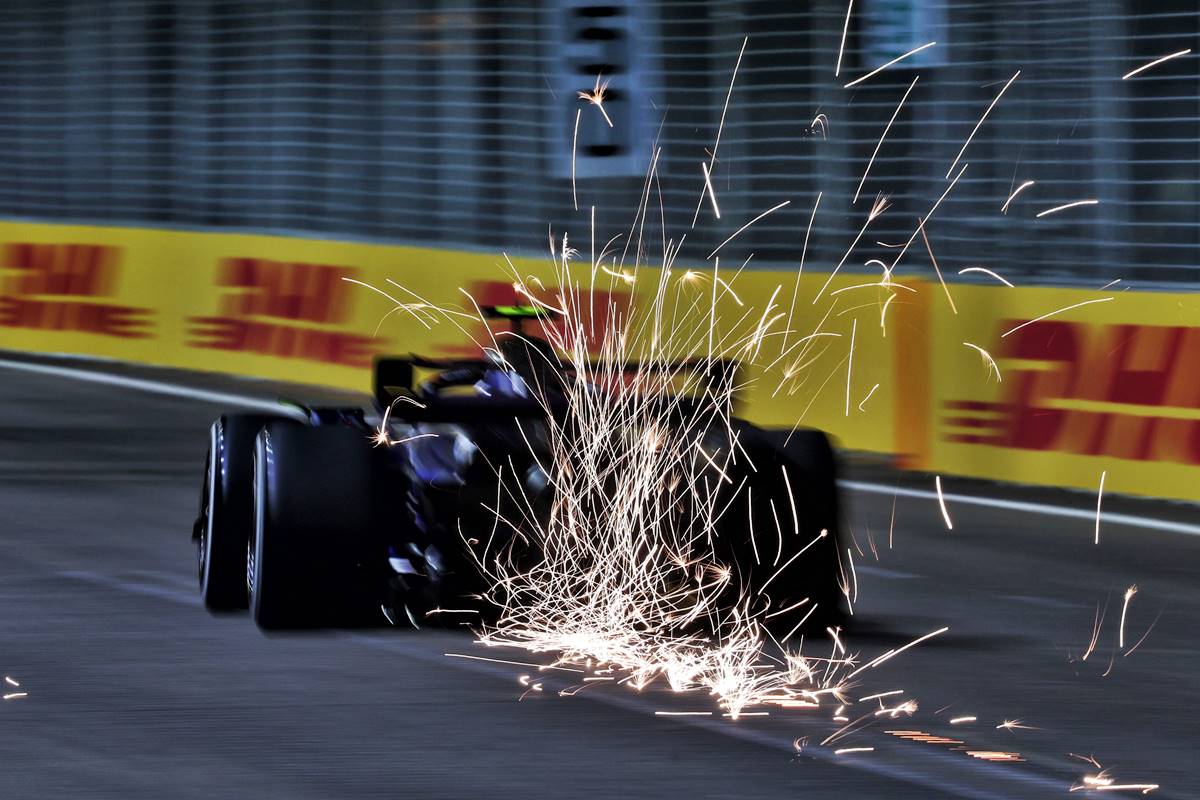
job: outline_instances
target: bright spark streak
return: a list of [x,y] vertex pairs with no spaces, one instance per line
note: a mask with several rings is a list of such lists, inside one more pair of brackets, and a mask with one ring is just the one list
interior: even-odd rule
[[889,551],[893,546],[893,535],[895,524],[896,508],[898,497],[898,492],[894,494],[890,520],[888,541]]
[[609,127],[612,128],[613,124],[603,105],[607,88],[609,84],[610,80],[602,80],[602,75],[597,75],[594,89],[590,92],[578,91],[578,99],[587,101],[590,104],[596,106],[602,115]]
[[940,474],[935,477],[935,483],[939,505],[941,512],[948,530],[953,530],[953,526],[946,505],[941,483]]
[[842,61],[845,43],[848,31],[849,21],[853,5],[853,0],[849,0],[847,7],[842,34],[840,42],[837,60],[835,68],[835,77],[840,77],[840,69]]
[[1085,301],[1068,306],[1048,313],[1027,321],[1017,326],[1002,334],[1001,339],[1029,325],[1087,305],[1111,301],[1116,298],[1110,296],[1103,298]]
[[1093,206],[1099,203],[1098,199],[1086,199],[1084,200],[1076,201],[1047,209],[1040,212],[1035,215],[1039,219],[1049,215],[1063,211],[1071,208],[1083,206]]
[[1026,180],[1012,192],[1002,207],[1002,214],[1006,215],[1008,207],[1017,196],[1025,189],[1035,185],[1035,180]]
[[849,358],[847,364],[847,379],[845,401],[845,416],[849,416],[852,371],[857,319],[852,320],[852,329],[849,350]]
[[717,219],[721,218],[720,212],[712,183],[711,184],[710,174],[707,166],[704,162],[700,162],[701,169],[704,177],[706,191],[711,203],[715,215]]
[[9,685],[15,687],[19,687],[21,684],[14,679],[6,675],[4,681]]
[[452,653],[443,653],[444,656],[489,662],[513,665],[535,667],[541,670],[552,670],[579,673],[585,673],[587,670],[553,665],[544,665],[531,662],[526,662],[491,658],[466,654]]
[[798,558],[814,544],[828,535],[828,532],[825,528],[820,533],[802,549],[796,553],[777,570],[762,586],[759,590],[760,593],[764,592],[768,585],[777,577],[781,574]]
[[918,638],[901,647],[890,650],[868,663],[854,670],[843,678],[843,683],[847,682],[851,679],[864,671],[871,669],[893,658],[903,652],[921,643],[946,632],[950,629],[947,625],[941,628]]
[[993,371],[997,378],[998,382],[1002,382],[1002,377],[999,369],[993,357],[985,350],[978,346],[968,342],[962,342],[962,344],[977,351],[983,359],[986,366]]
[[1106,469],[1101,475],[1097,497],[1094,542],[1095,546],[1099,544],[1101,515],[1101,505],[1102,501],[1104,484],[1106,476]]
[[790,200],[782,202],[762,213],[745,224],[737,230],[713,250],[707,257],[710,259],[727,244],[751,226],[772,213],[790,204]]
[[[724,104],[708,167],[708,171],[710,174],[715,163],[730,101],[738,72],[748,41],[748,35],[744,40],[734,67]],[[691,226],[694,230],[698,218],[699,210],[703,202],[703,194],[697,204]]]
[[1100,286],[1100,291],[1107,289],[1122,281],[1122,279],[1118,278],[1108,283],[1101,287]]
[[892,696],[903,693],[903,688],[889,691],[882,692],[862,697],[857,700],[857,702],[865,702],[885,697]]
[[1031,726],[1026,725],[1020,720],[1005,720],[999,725],[995,726],[996,730],[1004,729],[1010,731],[1019,729],[1024,730],[1036,730]]
[[1130,585],[1124,593],[1124,599],[1120,621],[1118,645],[1120,649],[1124,649],[1124,640],[1126,613],[1131,600],[1137,592],[1137,585]]
[[1142,636],[1135,644],[1123,653],[1123,657],[1126,657],[1133,653],[1146,639],[1154,628],[1162,614],[1162,609]]
[[1191,49],[1190,48],[1175,52],[1152,61],[1125,74],[1121,80],[1126,80],[1140,73],[1165,62],[1191,53]]
[[947,179],[952,173],[954,168],[962,157],[973,138],[994,107],[1009,87],[1016,79],[1020,74],[1021,70],[1017,70],[1014,74],[1005,84],[985,111],[966,140],[950,166],[945,176]]
[[849,83],[845,84],[843,88],[850,88],[867,80],[882,71],[903,60],[924,50],[936,45],[936,41],[932,41],[923,45],[913,49],[884,64],[863,76]]
[[14,693],[3,694],[3,700],[7,701],[10,700],[23,698],[28,696],[28,693],[24,692],[14,692]]
[[576,186],[576,166],[577,142],[578,132],[582,109],[577,107],[572,144],[571,174],[572,190],[572,194],[574,210],[578,212],[578,206]]
[[965,716],[961,717],[953,718],[948,723],[952,725],[963,724],[977,721],[977,718],[974,716]]
[[898,295],[894,292],[884,303],[881,310],[880,321],[881,328],[883,332],[883,336],[886,337],[886,328],[885,324],[887,311],[890,304],[895,300]]
[[799,286],[804,266],[810,236],[813,224],[823,193],[819,191],[812,210],[806,232],[799,267],[794,280],[794,286],[784,336],[783,349],[787,351],[787,336],[792,327],[792,322],[795,308],[796,298],[799,292]]
[[874,150],[854,195],[852,203],[856,203],[862,188],[869,172],[886,136],[897,117],[907,98],[919,79],[919,76],[916,76],[906,91],[883,132]]
[[858,405],[859,412],[865,411],[863,407],[867,401],[871,398],[880,385],[879,383],[876,383],[863,399]]
[[957,309],[933,252],[930,243],[926,234],[924,224],[920,228],[920,232],[934,268],[949,303],[954,314],[957,315]]
[[875,748],[871,747],[852,747],[850,748],[842,748],[834,751],[835,755],[839,755],[855,753],[873,752]]
[[983,267],[973,266],[959,270],[959,275],[975,272],[986,274],[1007,286],[1011,288],[1015,288],[1013,284],[997,273],[989,269]]
[[807,597],[789,606],[785,607],[765,616],[764,619],[767,619],[787,613],[809,602],[810,598]]

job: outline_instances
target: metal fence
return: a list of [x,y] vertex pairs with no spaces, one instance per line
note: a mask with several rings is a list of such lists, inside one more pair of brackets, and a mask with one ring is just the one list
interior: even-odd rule
[[[598,239],[641,237],[645,259],[661,258],[663,240],[686,238],[680,260],[696,264],[741,225],[785,200],[790,203],[752,225],[720,252],[724,262],[795,269],[811,216],[808,264],[827,269],[842,258],[879,194],[891,204],[866,230],[843,269],[862,269],[872,257],[890,261],[949,183],[946,170],[1002,88],[1020,70],[977,130],[954,170],[967,169],[926,227],[934,250],[946,271],[979,264],[1024,281],[1102,284],[1116,278],[1174,285],[1200,283],[1200,60],[1190,53],[1123,81],[1129,69],[1198,42],[1200,8],[1194,0],[861,0],[791,0],[552,0],[357,0],[353,2],[169,0],[78,2],[9,0],[0,36],[0,216],[41,220],[285,233],[539,254],[551,227],[585,241],[594,206]],[[609,82],[603,111],[578,99],[599,73]],[[933,40],[935,44],[848,89],[845,85],[902,53]],[[919,237],[898,272],[928,268],[928,256]],[[710,164],[720,220],[702,194],[702,163]],[[713,149],[734,69],[747,38],[714,160]],[[1099,202],[1040,217],[1051,207],[1084,199]],[[657,179],[643,179],[657,147]],[[1028,180],[1031,184],[1002,212],[1010,193]]]

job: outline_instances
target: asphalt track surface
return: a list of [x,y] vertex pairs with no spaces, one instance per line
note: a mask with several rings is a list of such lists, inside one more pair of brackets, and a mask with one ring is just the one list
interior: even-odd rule
[[[1094,755],[1121,782],[1162,784],[1153,797],[1200,798],[1195,751],[1200,741],[1200,536],[1104,521],[1098,547],[1090,519],[952,502],[953,532],[947,530],[936,502],[925,496],[898,496],[889,548],[893,495],[884,489],[847,492],[859,544],[857,624],[846,640],[865,660],[946,625],[949,631],[867,673],[855,696],[901,688],[921,705],[914,717],[883,721],[825,748],[811,745],[795,756],[793,740],[820,741],[836,729],[827,712],[779,711],[753,718],[655,716],[655,710],[712,710],[711,698],[593,686],[571,698],[557,695],[571,679],[543,673],[544,692],[521,697],[518,677],[530,669],[446,656],[450,653],[522,658],[520,653],[481,652],[465,633],[408,630],[267,637],[244,616],[214,617],[198,606],[190,535],[209,423],[222,404],[184,396],[197,387],[270,400],[275,386],[147,371],[133,374],[185,388],[176,395],[0,366],[0,672],[22,684],[3,691],[28,693],[0,702],[0,798],[486,798],[497,797],[880,798],[1042,798],[1062,796],[1089,768],[1067,754]],[[1014,488],[949,478],[946,491],[1082,510],[1096,505],[1089,494]],[[1200,514],[1193,507],[1105,497],[1105,512],[1198,525]],[[950,746],[912,742],[883,731],[914,730],[961,739],[971,749],[1020,753],[1019,763],[986,763]],[[882,487],[932,490],[932,478],[853,466],[848,477]],[[1124,589],[1138,584],[1126,618],[1126,649],[1158,621],[1132,655],[1114,654]],[[1085,663],[1079,659],[1091,639],[1096,606],[1109,606],[1096,649]],[[873,747],[874,751],[834,755],[834,747]],[[1019,720],[1030,728],[996,729],[1004,720]],[[961,715],[978,717],[975,723],[948,724]],[[824,640],[807,651],[825,655]]]

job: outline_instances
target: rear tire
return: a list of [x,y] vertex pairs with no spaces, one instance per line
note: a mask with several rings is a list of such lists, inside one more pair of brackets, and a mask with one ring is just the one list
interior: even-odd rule
[[267,415],[229,414],[218,418],[211,427],[200,513],[196,526],[199,585],[205,606],[212,611],[235,611],[247,608],[244,562],[247,543],[253,526],[252,490],[253,451],[255,438],[262,426],[274,418]]
[[270,423],[259,434],[254,447],[254,532],[244,552],[244,576],[254,620],[263,629],[295,629],[358,624],[372,605],[378,616],[373,559],[374,486],[371,448],[365,431],[342,426],[306,427]]
[[[777,636],[785,636],[803,620],[802,632],[843,624],[847,615],[846,598],[841,589],[843,576],[848,573],[840,543],[841,522],[836,459],[826,434],[810,429],[795,430],[786,443],[772,440],[765,431],[744,423],[737,426],[741,445],[754,466],[751,479],[752,499],[748,497],[760,552],[755,554],[748,543],[738,541],[735,562],[746,567],[751,589],[771,581],[766,593],[771,599],[770,611],[776,612],[795,605],[794,610],[770,618],[769,627]],[[779,551],[774,543],[776,519],[779,525],[783,549]],[[793,530],[793,507],[798,528]],[[783,571],[772,577],[777,568]],[[804,547],[803,555],[795,556]]]

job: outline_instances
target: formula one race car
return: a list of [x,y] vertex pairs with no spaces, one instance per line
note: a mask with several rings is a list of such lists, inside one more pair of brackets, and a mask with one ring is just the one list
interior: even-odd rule
[[[409,620],[424,625],[431,609],[477,606],[485,580],[466,550],[468,541],[495,534],[504,497],[521,496],[523,513],[548,514],[556,499],[539,457],[548,415],[565,413],[561,398],[548,391],[535,396],[529,387],[577,379],[559,364],[552,379],[545,373],[558,360],[547,341],[520,331],[522,321],[540,315],[534,306],[485,307],[485,316],[510,319],[515,333],[491,357],[472,360],[434,360],[414,356],[377,359],[374,379],[378,417],[370,420],[360,408],[281,408],[280,414],[228,413],[213,422],[198,517],[192,533],[197,544],[200,586],[205,606],[214,612],[248,608],[263,629],[345,626]],[[770,579],[774,609],[795,605],[801,615],[818,607],[809,624],[826,625],[842,617],[846,572],[841,568],[840,521],[834,454],[824,433],[800,428],[786,442],[738,418],[711,430],[678,432],[718,439],[712,450],[739,451],[739,459],[714,484],[750,487],[725,501],[715,550],[737,569],[739,581],[751,585]],[[805,557],[775,576],[790,554],[775,546],[776,528],[806,545]],[[746,519],[774,520],[768,539],[748,542]],[[696,425],[693,417],[679,413],[680,425]],[[500,492],[501,479],[520,484]],[[775,621],[790,627],[795,622],[786,615]]]

